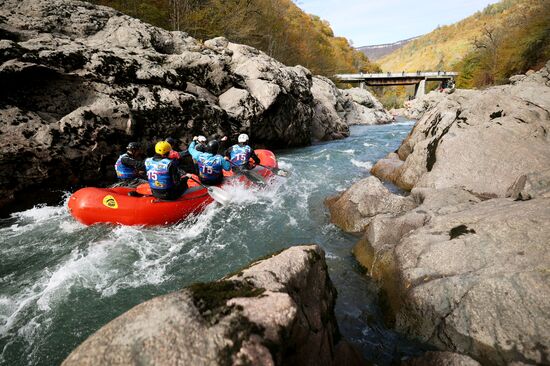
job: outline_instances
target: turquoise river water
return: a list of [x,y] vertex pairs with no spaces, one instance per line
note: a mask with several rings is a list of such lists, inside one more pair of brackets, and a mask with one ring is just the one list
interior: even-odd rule
[[341,331],[373,364],[392,364],[407,355],[416,353],[420,348],[383,326],[377,286],[365,274],[351,254],[351,248],[358,238],[345,234],[330,223],[327,210],[323,203],[325,197],[348,188],[354,182],[368,175],[373,162],[396,149],[412,127],[412,122],[405,121],[395,124],[379,126],[353,126],[350,138],[315,145],[308,147],[277,152],[281,167],[293,173],[287,180],[281,178],[266,190],[247,190],[236,187],[231,190],[235,198],[229,206],[211,205],[201,214],[178,225],[162,228],[97,226],[87,227],[76,222],[66,210],[66,201],[58,206],[37,206],[0,221],[0,365],[57,365],[80,343],[103,325],[132,307],[150,298],[171,292],[199,281],[212,281],[240,268],[256,258],[292,245],[316,243],[325,249],[331,277],[338,291],[336,313]]

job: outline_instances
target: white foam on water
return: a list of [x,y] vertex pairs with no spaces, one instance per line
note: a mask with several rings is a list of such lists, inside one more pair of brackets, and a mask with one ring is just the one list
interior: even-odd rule
[[368,147],[373,147],[377,146],[375,144],[367,143],[363,143],[363,146]]
[[232,184],[223,186],[225,190],[232,195],[231,204],[235,204],[239,205],[264,202],[272,202],[277,198],[278,192],[281,187],[285,182],[286,178],[274,176],[267,180],[267,185],[264,187],[254,185],[247,187],[242,182],[235,182]]
[[40,294],[37,292],[38,284],[34,284],[31,288],[26,288],[19,294],[8,297],[10,298],[3,297],[2,302],[3,307],[0,307],[0,311],[4,313],[2,317],[2,322],[0,325],[0,336],[6,336],[14,327],[19,317],[27,308],[33,304]]
[[288,225],[296,227],[297,225],[298,227],[298,223],[297,221],[293,216],[289,215],[288,214],[289,221]]
[[65,299],[70,291],[72,286],[78,283],[81,287],[94,289],[105,287],[109,280],[108,280],[113,271],[107,265],[113,257],[111,247],[113,243],[109,241],[105,241],[99,243],[91,244],[88,249],[83,250],[75,249],[70,253],[69,258],[52,272],[42,290],[36,303],[39,309],[43,311],[50,311],[53,304],[59,300]]
[[79,230],[85,229],[84,225],[76,221],[61,221],[59,224],[59,229],[63,232],[68,234],[73,233]]
[[355,150],[351,149],[347,149],[349,150],[338,151],[346,154],[351,154],[351,155],[355,154]]
[[278,163],[278,167],[285,170],[291,170],[293,168],[293,164],[292,163],[285,160],[279,160]]
[[[7,233],[7,235],[30,231],[53,220],[58,220],[68,218],[69,214],[65,204],[58,206],[48,206],[43,204],[39,204],[30,209],[12,214],[11,217],[16,219],[18,221],[9,227],[11,233]],[[8,228],[3,228],[0,232],[4,232]]]
[[115,294],[122,288],[136,288],[147,284],[158,285],[167,280],[167,267],[183,256],[190,256],[190,260],[195,260],[203,256],[203,248],[196,246],[189,251],[185,252],[185,248],[191,241],[205,234],[216,215],[224,208],[216,204],[208,205],[201,214],[189,217],[183,222],[175,226],[163,228],[117,227],[113,232],[113,240],[121,244],[123,248],[119,256],[124,257],[123,251],[132,253],[133,257],[126,267],[124,272],[113,278],[102,288],[97,288],[103,296],[111,296]]
[[415,121],[404,121],[402,122],[398,122],[392,123],[392,125],[407,126],[411,126],[415,124],[417,122]]
[[19,219],[28,219],[36,223],[42,222],[46,220],[49,220],[56,216],[60,216],[67,212],[64,206],[55,206],[37,205],[30,209],[12,214],[12,217]]
[[364,161],[360,161],[353,159],[350,160],[350,161],[354,166],[368,170],[369,170],[373,167],[372,162],[368,161],[362,162]]
[[[175,260],[175,255],[191,240],[201,235],[220,209],[217,205],[210,205],[203,213],[171,228],[161,230],[157,228],[149,228],[116,226],[103,240],[92,242],[85,248],[75,248],[57,265],[52,269],[44,268],[39,275],[39,280],[19,293],[0,297],[0,337],[15,329],[31,344],[35,341],[37,329],[45,326],[44,322],[57,307],[57,303],[66,299],[74,286],[91,289],[103,296],[114,296],[121,288],[138,287],[148,284],[158,284],[165,281],[166,267]],[[33,209],[31,215],[25,212],[26,216],[39,220],[45,220],[53,210]],[[63,222],[58,225],[69,233],[81,228],[78,224]],[[23,313],[27,317],[34,314],[31,320],[22,320]],[[200,252],[202,248],[194,248],[196,252]]]

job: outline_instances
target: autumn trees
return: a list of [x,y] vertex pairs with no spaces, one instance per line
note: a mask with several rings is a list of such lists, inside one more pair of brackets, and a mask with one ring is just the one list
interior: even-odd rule
[[377,65],[371,63],[363,53],[355,50],[345,38],[335,37],[329,23],[316,16],[305,13],[290,0],[91,0],[91,2],[109,6],[165,29],[185,31],[195,38],[204,40],[219,36],[223,36],[233,42],[247,44],[263,51],[280,61],[288,65],[300,64],[310,69],[313,73],[328,76],[345,72],[366,72],[379,70]]
[[526,72],[530,69],[540,69],[550,58],[550,2],[546,0],[507,0],[489,7],[483,11],[495,13],[506,10],[515,5],[514,12],[500,23],[483,26],[481,34],[476,37],[471,44],[471,50],[455,67],[460,73],[457,86],[469,88],[504,83],[512,75]]

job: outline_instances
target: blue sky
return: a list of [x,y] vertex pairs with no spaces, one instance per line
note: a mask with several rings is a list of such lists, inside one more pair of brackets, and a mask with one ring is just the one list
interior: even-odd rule
[[353,41],[354,47],[393,42],[428,33],[440,25],[447,25],[458,21],[482,9],[489,4],[497,2],[499,0],[418,0],[414,1],[398,0],[295,0],[296,4],[306,12],[317,15],[330,22],[336,36],[343,36]]

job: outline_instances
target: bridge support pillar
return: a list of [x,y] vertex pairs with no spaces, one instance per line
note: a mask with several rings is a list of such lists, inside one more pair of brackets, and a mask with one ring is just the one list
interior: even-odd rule
[[415,85],[415,99],[420,97],[424,95],[425,93],[425,88],[426,80],[424,79],[419,82],[419,83]]
[[359,86],[361,90],[362,89],[365,89],[365,83],[364,82],[360,82]]

